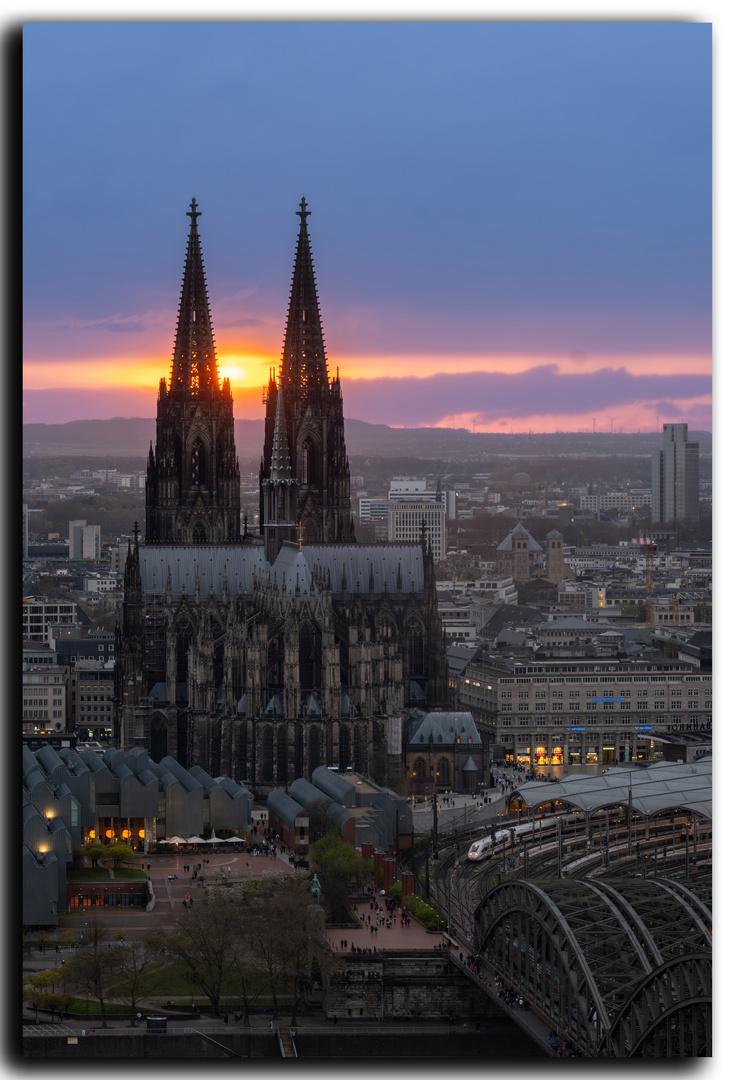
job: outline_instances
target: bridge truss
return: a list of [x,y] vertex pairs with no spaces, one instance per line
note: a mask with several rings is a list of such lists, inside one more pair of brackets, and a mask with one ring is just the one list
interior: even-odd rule
[[475,932],[479,949],[499,975],[547,1021],[589,1055],[604,1057],[652,1056],[661,1057],[695,1057],[712,1055],[711,889],[659,878],[646,881],[637,879],[575,880],[508,880],[494,887],[476,907]]

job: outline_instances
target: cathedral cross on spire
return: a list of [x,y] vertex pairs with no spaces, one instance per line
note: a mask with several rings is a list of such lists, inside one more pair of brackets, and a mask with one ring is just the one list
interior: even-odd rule
[[197,207],[196,199],[192,198],[191,204],[191,209],[186,212],[188,217],[189,215],[192,219],[192,223],[196,225],[196,219],[201,216],[201,212],[197,211],[196,207]]
[[311,212],[306,210],[307,203],[303,195],[300,204],[300,209],[295,212],[301,219],[301,224],[304,225],[306,224],[306,217],[310,216]]

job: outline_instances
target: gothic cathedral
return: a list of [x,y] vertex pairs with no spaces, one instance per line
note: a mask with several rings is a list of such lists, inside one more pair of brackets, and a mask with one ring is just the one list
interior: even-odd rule
[[241,523],[239,467],[235,453],[233,403],[229,380],[219,378],[194,199],[188,214],[191,219],[171,372],[159,385],[155,447],[150,447],[146,486],[145,543],[136,532],[126,560],[123,616],[117,635],[116,692],[121,746],[143,746],[156,761],[170,753],[186,767],[199,765],[211,775],[226,775],[259,791],[287,784],[324,764],[365,772],[381,783],[397,777],[402,723],[414,706],[425,708],[446,702],[446,672],[431,550],[428,544],[356,544],[350,510],[350,482],[339,377],[329,378],[304,200],[297,212],[300,223],[279,379],[271,373],[266,395],[265,436],[261,466],[259,535],[250,535]]

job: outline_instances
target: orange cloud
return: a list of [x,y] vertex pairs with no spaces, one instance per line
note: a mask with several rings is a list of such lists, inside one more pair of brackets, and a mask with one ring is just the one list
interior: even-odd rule
[[710,429],[711,423],[712,399],[708,397],[677,402],[677,408],[664,414],[656,414],[655,409],[634,403],[621,407],[617,417],[612,413],[613,419],[603,412],[582,414],[553,414],[501,417],[490,423],[481,423],[471,411],[445,416],[430,426],[461,428],[476,432],[512,433],[571,432],[581,432],[632,433],[662,431],[662,423],[669,423],[681,420],[688,422],[691,429]]

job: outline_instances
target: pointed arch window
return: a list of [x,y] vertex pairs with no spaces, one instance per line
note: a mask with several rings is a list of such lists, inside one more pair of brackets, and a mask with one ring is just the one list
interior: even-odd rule
[[193,443],[190,456],[190,477],[192,485],[206,485],[205,452],[205,447],[202,438],[197,438]]
[[356,727],[353,734],[353,758],[352,763],[353,767],[356,772],[362,772],[364,767],[363,756],[362,736],[359,727]]
[[300,628],[299,637],[299,678],[301,689],[306,690],[319,689],[321,685],[321,669],[322,665],[321,644],[321,636],[313,626],[305,622]]
[[150,746],[150,754],[152,759],[158,763],[168,754],[168,741],[167,722],[165,716],[159,712],[153,715],[151,723]]
[[294,753],[293,757],[294,763],[294,776],[297,778],[304,776],[304,735],[303,726],[299,725],[294,729]]
[[188,657],[189,650],[192,640],[192,625],[188,622],[183,622],[176,628],[176,669],[177,691],[177,700],[181,689],[185,697],[187,692]]
[[321,763],[321,757],[319,731],[317,725],[312,725],[309,732],[309,742],[308,746],[309,760],[309,776]]
[[419,757],[414,760],[413,767],[413,775],[418,778],[425,778],[427,770],[426,761],[421,757]]
[[318,484],[321,482],[320,477],[320,472],[318,464],[319,458],[319,446],[310,435],[305,439],[301,449],[301,475],[300,479],[302,484]]
[[344,771],[350,766],[350,738],[348,728],[346,724],[341,724],[339,731],[339,770]]
[[438,785],[443,786],[450,786],[451,770],[450,764],[446,756],[439,759],[437,767],[437,775],[436,780]]
[[285,725],[280,725],[277,732],[276,743],[276,782],[287,782],[288,776],[287,730]]
[[420,676],[424,674],[424,634],[423,627],[417,618],[412,617],[409,622],[409,639],[408,643],[409,649],[409,674],[412,676]]
[[236,777],[241,780],[248,781],[248,732],[246,723],[242,722],[238,731],[237,742]]
[[274,764],[274,741],[272,728],[268,727],[263,734],[263,741],[262,745],[263,751],[263,782],[273,782]]

